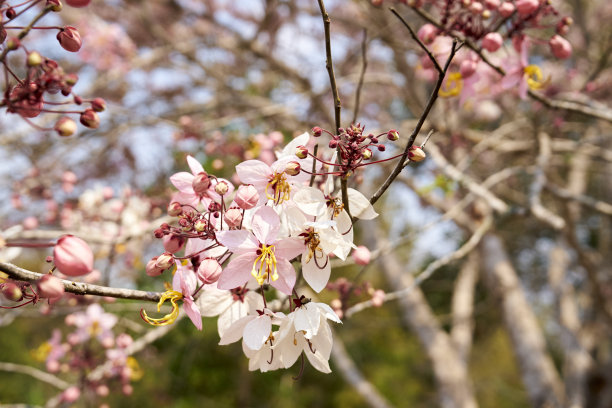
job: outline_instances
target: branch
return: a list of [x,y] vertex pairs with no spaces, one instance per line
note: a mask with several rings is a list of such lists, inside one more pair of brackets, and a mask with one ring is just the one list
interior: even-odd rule
[[374,204],[390,186],[401,172],[403,168],[410,149],[412,146],[425,121],[438,97],[438,94],[444,80],[445,75],[458,49],[458,41],[453,41],[451,51],[443,69],[438,75],[438,79],[432,92],[428,100],[427,104],[414,129],[404,150],[403,156],[400,159],[391,173],[380,187],[370,199],[370,203]]
[[[161,293],[155,292],[149,292],[137,290],[120,288],[115,288],[65,280],[61,280],[65,291],[71,293],[79,295],[92,295],[126,299],[139,300],[154,302],[158,302],[161,297]],[[10,263],[0,262],[0,270],[8,275],[10,279],[34,283],[41,279],[45,275],[20,268]]]
[[367,29],[364,28],[363,33],[363,38],[361,46],[362,56],[362,65],[361,69],[358,83],[355,95],[354,113],[352,123],[357,122],[357,118],[360,106],[360,101],[361,91],[363,87],[365,74],[367,67]]
[[473,314],[474,308],[474,295],[476,284],[478,280],[479,264],[479,257],[477,252],[472,252],[469,256],[467,260],[461,268],[456,280],[453,292],[451,309],[452,319],[451,339],[457,352],[464,363],[468,364],[468,359],[472,345],[474,324]]
[[62,390],[69,388],[70,384],[53,375],[30,366],[24,365],[5,362],[0,362],[0,371],[12,372],[17,373],[25,374],[51,385]]
[[568,190],[557,186],[547,181],[545,188],[550,192],[558,197],[568,200],[573,200],[579,203],[589,207],[603,214],[612,216],[612,204],[603,201],[597,200],[589,196],[581,194],[575,194]]

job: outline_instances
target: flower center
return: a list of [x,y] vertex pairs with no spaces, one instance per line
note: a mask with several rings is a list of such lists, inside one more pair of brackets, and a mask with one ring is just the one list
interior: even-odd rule
[[275,255],[275,249],[274,245],[267,246],[269,245],[262,244],[262,247],[258,251],[259,256],[255,259],[251,272],[257,281],[259,285],[263,285],[266,279],[271,278],[273,282],[278,279],[277,266],[277,261]]
[[[269,199],[274,201],[274,204],[279,204],[287,200],[289,201],[291,188],[284,173],[274,173],[266,187],[266,197]],[[269,193],[269,189],[272,189],[272,194]]]
[[441,97],[451,97],[459,95],[461,91],[463,86],[463,82],[461,74],[462,73],[457,72],[449,74],[447,79],[437,94]]
[[323,258],[324,254],[322,248],[318,245],[320,245],[320,241],[318,233],[315,232],[313,228],[309,228],[306,233],[305,242],[308,249],[308,254],[304,263],[308,263],[314,257],[316,264],[318,258]]
[[141,309],[141,317],[148,323],[155,326],[163,326],[171,324],[175,321],[179,314],[179,307],[177,301],[183,299],[183,294],[179,292],[173,290],[169,290],[163,293],[158,303],[157,307],[158,313],[162,305],[165,301],[169,299],[172,305],[172,311],[168,314],[160,318],[156,319],[148,317],[144,309]]
[[327,197],[327,207],[332,209],[333,213],[332,215],[332,219],[338,216],[342,211],[344,206],[341,199],[337,198]]
[[536,65],[529,65],[524,68],[524,74],[526,78],[528,86],[531,90],[537,90],[545,88],[549,84],[550,78],[543,80],[543,75],[541,69]]

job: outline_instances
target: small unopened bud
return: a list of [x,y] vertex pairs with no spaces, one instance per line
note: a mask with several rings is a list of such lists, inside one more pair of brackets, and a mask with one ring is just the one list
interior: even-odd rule
[[338,145],[338,141],[334,139],[330,140],[329,144],[329,148],[335,149]]
[[198,232],[203,232],[206,228],[207,224],[206,221],[202,219],[199,219],[195,221],[193,225],[195,230]]
[[68,86],[75,86],[78,81],[78,75],[73,73],[72,73],[64,75],[64,79],[65,81]]
[[76,122],[72,119],[66,116],[59,118],[54,127],[54,129],[60,136],[65,137],[73,135],[77,130],[77,126]]
[[155,264],[156,267],[162,270],[168,269],[170,267],[174,264],[174,259],[172,254],[168,252],[166,252],[161,255],[157,257]]
[[168,205],[167,210],[168,215],[174,217],[181,215],[183,211],[181,204],[175,201],[173,201]]
[[301,170],[301,166],[298,162],[294,161],[290,161],[286,166],[284,171],[287,175],[291,176],[295,176],[299,174]]
[[492,32],[484,36],[481,43],[483,48],[490,52],[495,52],[500,48],[503,43],[503,39],[500,34],[496,32]]
[[71,386],[62,392],[61,397],[61,402],[64,402],[70,404],[76,402],[80,397],[81,392],[77,386]]
[[75,27],[67,26],[60,30],[56,37],[62,47],[66,50],[72,52],[77,52],[81,48],[82,42],[80,35]]
[[515,10],[515,5],[510,2],[506,1],[499,6],[498,10],[501,16],[505,18],[509,17],[513,14]]
[[372,152],[371,150],[366,148],[362,152],[362,156],[364,160],[369,160],[372,156]]
[[476,70],[477,66],[477,62],[471,59],[467,59],[463,61],[462,61],[460,65],[460,73],[462,78],[468,78],[474,74]]
[[490,10],[483,10],[481,14],[481,17],[486,20],[487,18],[488,20],[491,16],[491,14]]
[[85,7],[90,4],[91,0],[66,0],[66,2],[69,6],[77,8]]
[[182,248],[185,243],[185,238],[177,235],[172,234],[168,234],[163,237],[163,245],[165,250],[170,253],[176,253]]
[[565,59],[570,57],[572,52],[572,48],[570,43],[564,38],[558,35],[554,35],[549,41],[549,44],[551,51],[556,58]]
[[377,148],[380,152],[382,152],[386,150],[386,147],[385,146],[381,144],[382,145],[378,145]]
[[90,273],[93,269],[94,256],[92,251],[85,241],[77,237],[70,235],[63,235],[57,242],[53,250],[54,263],[58,270],[65,275],[70,276],[81,276]]
[[377,291],[376,289],[372,295],[371,303],[372,301],[372,306],[376,307],[380,307],[382,306],[384,302],[385,292],[382,290],[378,289]]
[[7,18],[7,19],[11,20],[16,17],[16,13],[17,14],[14,8],[13,7],[10,7],[6,10],[5,14]]
[[205,284],[210,284],[216,282],[219,278],[222,271],[222,267],[216,259],[210,258],[205,258],[200,264],[197,273],[198,278]]
[[235,195],[234,201],[239,208],[247,210],[255,207],[259,201],[260,197],[258,192],[256,188],[252,185],[241,185],[238,189],[236,196]]
[[489,10],[493,10],[497,9],[500,5],[501,4],[501,0],[484,0],[484,4],[487,9]]
[[28,67],[35,67],[40,65],[43,61],[41,54],[36,51],[31,51],[27,56],[27,60],[26,62]]
[[418,31],[417,35],[418,37],[423,43],[428,44],[432,43],[438,34],[439,32],[438,28],[431,24],[427,23],[422,26]]
[[106,103],[104,99],[100,98],[96,98],[91,101],[91,105],[92,109],[96,112],[101,112],[105,111],[106,107]]
[[51,11],[55,12],[59,12],[62,10],[63,6],[60,0],[47,0],[46,3],[47,6],[50,7]]
[[91,108],[87,108],[86,110],[82,112],[80,116],[80,123],[89,128],[95,129],[99,127],[100,121],[99,117],[96,112],[92,109]]
[[52,275],[45,275],[36,283],[38,290],[38,295],[43,298],[54,299],[62,296],[64,292],[64,287],[60,279]]
[[298,146],[296,149],[295,155],[300,159],[305,159],[308,155],[308,149],[304,146]]
[[482,4],[477,2],[473,2],[469,7],[471,13],[475,15],[477,15],[481,14],[484,8]]
[[520,16],[525,17],[532,13],[536,11],[539,6],[539,0],[517,0],[515,4],[516,6],[517,11]]
[[23,292],[16,284],[9,282],[6,283],[2,284],[1,292],[4,297],[10,301],[17,302],[23,299]]
[[156,265],[158,257],[155,257],[148,261],[148,262],[145,269],[147,275],[150,276],[157,276],[161,274],[162,274],[163,270]]
[[398,131],[394,129],[391,129],[387,134],[387,139],[391,141],[397,141],[399,138],[400,137]]
[[356,264],[364,266],[370,263],[371,257],[371,253],[367,247],[360,245],[362,246],[359,246],[353,250],[352,255],[353,259]]
[[17,50],[20,47],[21,43],[19,39],[15,37],[10,37],[12,38],[9,38],[6,44],[7,49],[11,51],[13,50]]
[[319,127],[314,127],[312,130],[314,138],[315,137],[320,137],[322,134],[322,129]]
[[221,181],[216,184],[214,189],[216,193],[223,196],[224,195],[228,193],[229,188],[228,184],[224,181]]
[[415,162],[419,162],[423,161],[426,157],[425,153],[420,147],[416,146],[412,146],[408,155],[410,160]]
[[208,189],[210,185],[210,179],[207,173],[204,171],[197,174],[193,179],[192,183],[192,187],[194,191],[197,195],[203,195]]
[[224,219],[229,227],[233,228],[236,227],[240,226],[243,217],[242,216],[242,212],[240,209],[236,208],[230,208],[225,212]]

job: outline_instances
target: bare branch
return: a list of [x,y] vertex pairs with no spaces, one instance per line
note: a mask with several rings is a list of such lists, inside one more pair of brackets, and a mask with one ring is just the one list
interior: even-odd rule
[[48,373],[26,365],[17,364],[5,362],[0,362],[0,371],[19,373],[28,375],[36,379],[44,382],[62,390],[69,388],[70,384],[53,375]]
[[363,33],[363,39],[361,44],[362,58],[362,64],[358,84],[356,90],[355,96],[354,113],[352,123],[357,122],[358,112],[359,114],[361,90],[363,89],[365,74],[367,67],[367,29],[364,28]]

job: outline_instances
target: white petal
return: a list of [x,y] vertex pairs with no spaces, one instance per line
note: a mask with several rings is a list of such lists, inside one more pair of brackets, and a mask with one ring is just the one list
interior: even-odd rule
[[305,146],[309,143],[310,135],[308,132],[304,132],[304,133],[298,136],[285,146],[285,148],[278,154],[277,152],[277,157],[280,158],[284,156],[291,155],[295,155],[296,148],[299,146]]
[[378,216],[367,198],[357,190],[348,187],[349,208],[352,216],[361,219],[367,220],[372,219]]
[[270,317],[266,315],[262,315],[249,322],[245,327],[244,332],[244,340],[245,346],[253,350],[260,350],[270,335],[272,326]]
[[305,332],[304,336],[308,339],[312,338],[313,335],[315,335],[319,328],[320,320],[321,315],[317,307],[310,307],[306,304],[295,311],[295,315],[294,326],[296,331],[303,331]]
[[[318,293],[325,288],[330,277],[331,271],[331,266],[327,255],[323,255],[323,259],[318,259],[315,261],[314,255],[308,262],[304,262],[306,258],[306,254],[302,254],[302,270],[304,278],[314,291]],[[318,265],[323,266],[320,269]]]
[[303,187],[294,195],[293,199],[300,210],[309,215],[316,216],[322,216],[326,211],[327,206],[324,194],[320,190],[312,187]]
[[223,334],[219,342],[219,345],[225,345],[233,343],[241,339],[245,331],[245,327],[252,321],[258,317],[254,315],[249,315],[237,320],[231,324]]

